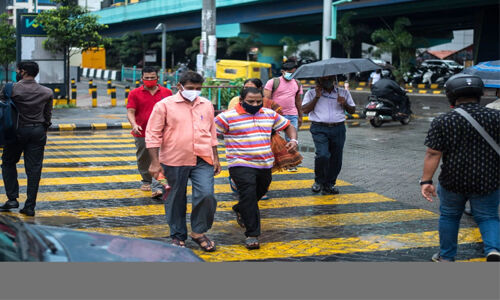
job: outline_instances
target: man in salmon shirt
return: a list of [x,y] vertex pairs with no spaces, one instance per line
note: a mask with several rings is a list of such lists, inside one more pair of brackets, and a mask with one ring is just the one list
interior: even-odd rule
[[128,119],[132,127],[132,134],[135,140],[137,161],[138,170],[142,178],[142,186],[139,188],[144,191],[152,191],[152,198],[159,198],[162,194],[162,186],[157,180],[150,175],[148,171],[151,161],[149,154],[146,148],[145,139],[145,131],[151,113],[155,104],[165,98],[172,95],[172,91],[157,84],[158,78],[157,70],[152,67],[144,67],[142,70],[142,77],[143,85],[131,91],[128,98],[127,109],[127,113]]
[[204,234],[212,227],[217,203],[214,196],[214,176],[220,173],[221,169],[217,149],[218,144],[214,119],[214,108],[210,101],[200,96],[202,85],[204,78],[196,72],[188,71],[182,75],[177,86],[179,92],[157,103],[152,111],[146,131],[146,145],[151,157],[150,174],[157,179],[160,173],[164,173],[171,188],[165,203],[165,212],[173,244],[184,248],[187,237],[186,215],[187,205],[187,189],[188,179],[191,179],[192,187],[191,232],[190,238],[199,245],[201,249],[207,252],[215,251],[217,245]]

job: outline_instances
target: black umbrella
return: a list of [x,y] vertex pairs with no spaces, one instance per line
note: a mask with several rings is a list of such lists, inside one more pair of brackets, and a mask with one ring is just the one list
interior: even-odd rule
[[494,88],[500,88],[500,60],[495,61],[483,62],[471,67],[464,69],[462,73],[469,74],[478,76],[484,81],[485,87]]
[[372,60],[365,58],[356,58],[352,59],[344,58],[331,58],[329,59],[320,61],[300,66],[293,75],[293,78],[314,78],[335,75],[353,73],[359,72],[372,71],[378,69],[382,69],[382,67],[376,64]]

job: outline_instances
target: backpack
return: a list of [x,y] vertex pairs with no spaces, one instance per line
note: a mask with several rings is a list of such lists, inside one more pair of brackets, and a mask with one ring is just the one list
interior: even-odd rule
[[[272,96],[277,89],[280,83],[280,77],[274,77],[273,80],[273,84],[271,97],[272,99]],[[300,82],[296,79],[294,78],[293,80],[297,83],[298,87],[298,91],[297,91],[296,95],[300,92],[301,86]]]
[[13,85],[12,83],[7,83],[4,88],[4,101],[0,101],[0,146],[11,143],[15,142],[16,138],[16,131],[18,127],[18,123],[19,117],[17,108],[11,98]]

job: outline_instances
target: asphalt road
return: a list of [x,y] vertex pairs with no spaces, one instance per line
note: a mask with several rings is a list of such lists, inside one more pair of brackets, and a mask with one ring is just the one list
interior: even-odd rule
[[[421,197],[418,181],[422,174],[424,156],[426,149],[424,145],[425,138],[433,118],[450,110],[449,103],[444,95],[410,95],[410,101],[414,117],[409,125],[402,125],[398,122],[384,123],[380,128],[374,128],[365,120],[360,120],[360,126],[349,126],[347,130],[347,138],[344,150],[343,166],[339,178],[372,191],[397,200],[423,209],[427,209],[437,213],[439,209],[439,200],[431,203]],[[369,92],[359,92],[353,91],[352,95],[359,110],[367,103]],[[299,141],[313,145],[310,133],[302,130],[299,135]],[[306,167],[314,168],[314,153],[306,153],[304,163]],[[482,98],[481,104],[492,102],[494,98]],[[464,216],[465,221],[472,221],[472,217]],[[434,177],[435,183],[439,174],[439,168]]]
[[[374,128],[365,120],[359,120],[359,126],[349,126],[344,153],[343,167],[340,174],[340,178],[367,189],[409,204],[422,208],[438,212],[438,201],[430,203],[421,197],[418,182],[422,172],[423,160],[426,148],[423,143],[431,121],[435,117],[450,110],[449,103],[444,95],[410,94],[411,106],[414,116],[410,124],[405,126],[395,122],[385,123],[379,128]],[[53,122],[57,124],[71,121],[118,122],[126,122],[126,111],[123,106],[123,85],[117,84],[118,107],[107,107],[55,110]],[[87,91],[87,82],[79,82],[78,87],[79,106],[85,106],[90,104],[90,97]],[[369,91],[351,91],[358,111],[362,110],[368,99]],[[299,138],[301,145],[315,147],[308,129],[299,132]],[[108,101],[109,95],[106,95],[106,83],[102,81],[94,81],[98,86],[98,93],[100,101]],[[304,152],[304,166],[314,169],[314,152]],[[483,97],[480,103],[485,104],[495,101],[495,97]],[[433,179],[437,181],[438,171]]]

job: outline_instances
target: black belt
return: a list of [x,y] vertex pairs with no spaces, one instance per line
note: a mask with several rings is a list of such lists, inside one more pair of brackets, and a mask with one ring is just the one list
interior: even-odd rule
[[35,127],[44,126],[44,124],[42,123],[32,123],[28,124],[23,124],[19,126],[21,127]]
[[336,127],[334,126],[344,125],[345,122],[341,122],[331,123],[318,122],[312,121],[312,124],[315,125],[323,126],[328,127]]

